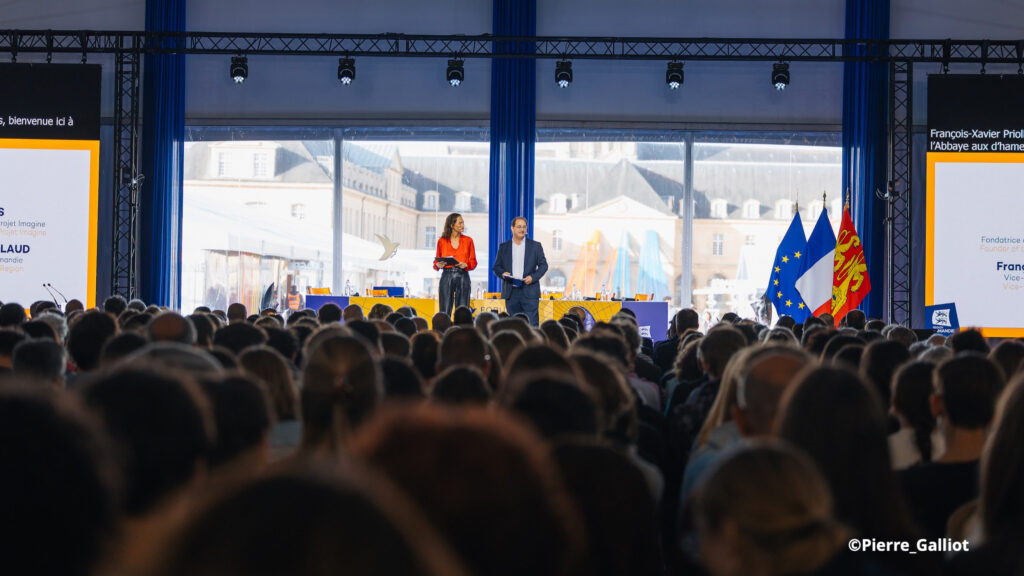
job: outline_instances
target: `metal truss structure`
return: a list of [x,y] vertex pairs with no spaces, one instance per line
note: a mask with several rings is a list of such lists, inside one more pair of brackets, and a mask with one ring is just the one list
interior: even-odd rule
[[459,58],[587,59],[602,60],[870,62],[889,64],[889,190],[887,194],[887,288],[889,321],[905,324],[911,321],[911,212],[912,92],[913,63],[978,64],[1015,64],[1024,70],[1024,41],[963,40],[738,39],[718,38],[502,37],[487,35],[411,35],[394,33],[373,35],[222,33],[190,32],[175,33],[103,31],[0,30],[0,54],[47,54],[113,54],[115,58],[115,170],[112,290],[131,298],[136,292],[136,262],[138,195],[139,85],[141,56],[151,54],[199,54]]

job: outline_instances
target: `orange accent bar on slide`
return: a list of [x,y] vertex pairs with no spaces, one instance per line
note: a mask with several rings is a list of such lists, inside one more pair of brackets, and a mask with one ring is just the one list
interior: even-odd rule
[[88,222],[89,237],[85,255],[87,264],[87,286],[84,304],[88,308],[94,307],[96,302],[97,251],[98,241],[98,187],[99,165],[99,140],[62,140],[40,139],[0,139],[0,148],[15,149],[58,150],[80,150],[89,151],[90,155],[89,207]]

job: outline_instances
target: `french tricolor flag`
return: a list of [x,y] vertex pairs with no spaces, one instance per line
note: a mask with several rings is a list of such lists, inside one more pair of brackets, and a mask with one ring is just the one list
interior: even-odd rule
[[796,289],[814,316],[831,311],[834,265],[834,257],[836,246],[836,238],[827,214],[827,210],[823,208],[821,213],[807,243],[806,251],[802,259],[802,270],[795,283]]

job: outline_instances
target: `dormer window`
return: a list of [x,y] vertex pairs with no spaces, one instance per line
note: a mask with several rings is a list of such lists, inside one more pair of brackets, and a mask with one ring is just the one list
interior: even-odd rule
[[429,191],[424,194],[423,209],[426,210],[438,210],[438,201],[439,195],[437,191]]
[[743,217],[746,219],[758,219],[760,216],[760,201],[751,199],[744,202],[743,207]]
[[567,198],[565,194],[557,193],[550,196],[550,213],[555,214],[565,214],[567,210],[566,202]]
[[781,199],[775,202],[774,218],[780,220],[787,220],[792,218],[793,212],[793,202],[785,199]]
[[455,206],[455,210],[461,212],[467,212],[471,211],[471,205],[472,195],[468,192],[460,192],[456,195]]
[[716,199],[711,202],[710,210],[711,208],[711,218],[716,218],[723,219],[727,217],[728,202],[723,199]]

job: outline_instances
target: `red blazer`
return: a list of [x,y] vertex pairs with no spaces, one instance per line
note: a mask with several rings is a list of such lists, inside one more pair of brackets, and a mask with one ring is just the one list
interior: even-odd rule
[[[459,238],[459,245],[458,249],[453,248],[451,241],[447,238],[442,237],[438,238],[437,243],[436,257],[453,257],[460,262],[467,263],[467,271],[474,270],[477,266],[477,262],[474,244],[472,238],[462,234]],[[455,266],[447,266],[447,268],[455,268]],[[439,269],[435,264],[434,268]]]

